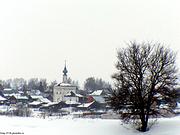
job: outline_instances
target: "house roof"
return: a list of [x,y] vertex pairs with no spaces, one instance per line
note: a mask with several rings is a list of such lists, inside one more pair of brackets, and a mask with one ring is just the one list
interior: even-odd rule
[[58,102],[51,102],[47,104],[42,105],[44,106],[42,107],[46,107],[58,104]]
[[49,99],[45,98],[42,96],[31,96],[31,98],[36,99],[38,100],[33,102],[37,103],[35,102],[44,103],[51,103],[51,101]]
[[76,104],[81,104],[79,102],[75,101],[69,101],[69,100],[64,103],[71,105]]
[[39,95],[31,95],[31,98],[34,99],[39,99],[44,97],[40,95]]
[[85,103],[78,106],[76,107],[83,108],[87,108],[92,105],[95,101],[94,101],[90,103]]
[[38,99],[38,100],[43,103],[51,103],[51,101],[46,98],[42,98],[44,97]]
[[16,94],[2,94],[6,97],[10,97]]
[[4,94],[5,97],[12,97],[13,96],[17,99],[28,100],[28,97],[24,96],[20,95],[22,94],[16,93],[12,93],[14,94]]
[[69,87],[77,87],[75,85],[68,83],[66,83],[62,82],[64,83],[60,83],[56,86]]
[[15,94],[13,95],[16,99],[27,100],[28,100],[28,97]]
[[[44,103],[47,103],[48,105],[52,104],[50,105],[55,104],[55,102],[52,102],[50,101],[46,98],[42,98],[40,99],[36,100],[38,101],[34,101],[28,104],[31,105],[40,105]],[[56,103],[56,104],[57,104],[58,103]]]
[[64,96],[66,97],[84,97],[82,95],[74,93],[74,92],[71,91]]
[[5,88],[4,91],[12,91],[12,89],[10,88]]
[[71,84],[67,83],[60,83],[60,86],[73,86]]
[[0,101],[4,101],[7,100],[7,99],[1,96],[0,97]]
[[100,96],[103,92],[103,90],[97,90],[92,93],[89,95],[96,96]]
[[28,104],[31,105],[41,105],[43,103],[39,101],[34,101]]
[[74,94],[78,97],[84,97],[84,96],[80,94],[76,94],[76,93]]

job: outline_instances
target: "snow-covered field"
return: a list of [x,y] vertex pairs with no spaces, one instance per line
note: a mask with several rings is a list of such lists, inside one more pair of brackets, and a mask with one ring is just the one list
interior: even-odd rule
[[0,116],[0,134],[14,134],[35,135],[138,135],[180,135],[180,117],[169,118],[163,119],[159,119],[156,125],[152,127],[153,128],[149,131],[145,133],[141,133],[133,129],[129,126],[122,125],[120,121],[118,120],[114,120],[92,119],[81,119],[61,118],[62,119],[50,118],[43,119],[37,118],[30,118],[14,117]]

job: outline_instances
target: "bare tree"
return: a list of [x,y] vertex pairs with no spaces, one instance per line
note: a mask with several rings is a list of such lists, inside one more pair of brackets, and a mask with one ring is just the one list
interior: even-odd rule
[[118,61],[116,65],[117,71],[112,77],[114,78],[115,82],[116,89],[114,91],[112,95],[109,99],[109,104],[116,110],[120,113],[122,118],[124,122],[132,122],[139,125],[138,130],[144,132],[148,130],[148,121],[150,117],[165,116],[168,112],[173,113],[172,109],[175,107],[175,98],[176,94],[174,88],[176,86],[177,76],[177,69],[175,63],[176,56],[174,52],[167,48],[166,48],[159,43],[154,44],[150,43],[142,43],[130,42],[127,48],[120,49],[118,52]]

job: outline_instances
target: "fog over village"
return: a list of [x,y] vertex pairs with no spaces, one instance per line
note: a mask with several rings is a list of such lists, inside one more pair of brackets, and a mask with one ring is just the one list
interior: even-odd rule
[[148,134],[179,135],[180,115],[180,87],[179,82],[180,54],[180,9],[178,0],[153,0],[149,1],[145,0],[93,0],[89,1],[79,0],[68,0],[64,1],[60,0],[34,0],[30,1],[16,0],[0,1],[0,59],[1,63],[0,70],[0,117],[1,125],[0,134],[42,134],[46,135],[53,134],[82,135],[86,134],[97,135],[114,135],[118,134],[123,135]]

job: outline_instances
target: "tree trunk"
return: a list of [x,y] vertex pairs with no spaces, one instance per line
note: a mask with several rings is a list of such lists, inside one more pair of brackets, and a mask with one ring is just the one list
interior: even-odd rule
[[148,124],[147,114],[146,116],[143,108],[142,107],[141,114],[141,124],[140,131],[145,132],[147,131],[147,124],[148,126],[147,122]]
[[142,120],[141,118],[141,123],[142,125],[140,129],[140,131],[145,132],[147,131],[147,125],[148,121],[145,120],[145,116]]

